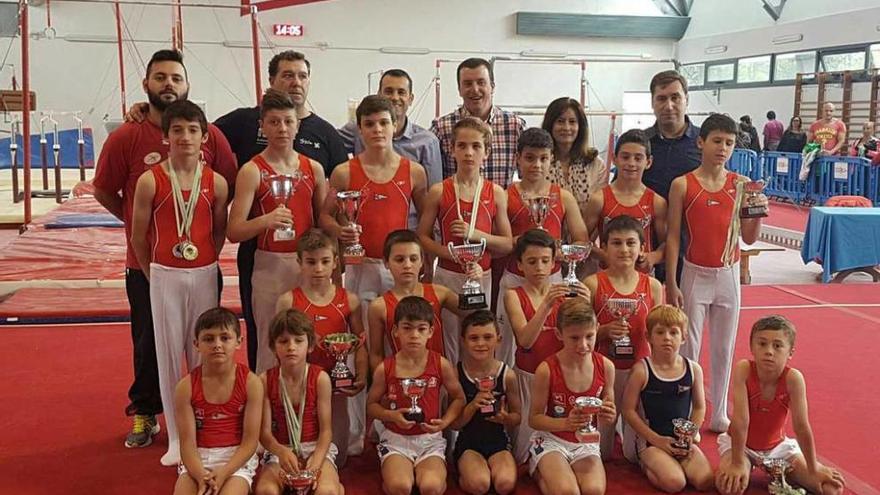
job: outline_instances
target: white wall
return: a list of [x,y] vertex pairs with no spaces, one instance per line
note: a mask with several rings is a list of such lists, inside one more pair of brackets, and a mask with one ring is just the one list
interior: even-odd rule
[[[498,55],[516,57],[524,50],[568,52],[572,59],[594,55],[648,55],[666,60],[672,56],[673,42],[666,40],[618,40],[516,36],[514,13],[521,10],[605,14],[657,14],[652,0],[607,1],[597,0],[519,0],[503,2],[464,0],[386,0],[382,2],[335,0],[261,13],[260,20],[270,38],[272,23],[304,24],[304,38],[272,38],[280,50],[291,47],[307,53],[313,68],[310,102],[316,112],[339,126],[347,119],[347,100],[361,98],[367,91],[368,73],[394,67],[406,68],[413,77],[416,99],[424,98],[416,120],[426,126],[434,114],[434,90],[428,85],[435,73],[435,59]],[[63,35],[116,38],[112,6],[61,2],[52,4],[52,19],[59,38],[31,42],[32,82],[41,109],[83,110],[99,141],[103,140],[102,117],[118,118],[120,109],[115,45],[111,43],[65,42]],[[254,104],[253,68],[250,48],[224,48],[222,41],[249,43],[250,36],[249,17],[240,17],[237,9],[184,8],[185,59],[192,87],[190,99],[207,101],[208,117],[213,119],[236,107]],[[543,105],[563,94],[578,98],[581,74],[576,66],[523,66],[498,62],[496,103]],[[127,102],[143,101],[143,65],[154,50],[169,47],[171,14],[168,8],[123,6],[123,14],[134,43],[126,43]],[[653,73],[671,67],[671,63],[605,63],[590,63],[586,74],[590,85],[589,102],[592,109],[620,110],[623,91],[645,90]],[[444,64],[441,71],[442,113],[448,112],[459,103],[455,83],[455,64]],[[431,50],[428,55],[397,55],[378,52],[381,47],[413,47]],[[45,7],[31,8],[31,31],[41,31],[45,25]],[[607,139],[607,119],[594,119],[595,135],[601,144]],[[274,52],[263,49],[261,72],[266,87],[266,65]],[[10,58],[19,65],[18,42],[14,42]],[[9,69],[0,74],[0,81],[8,81]]]
[[[819,0],[790,0],[786,5],[780,20],[776,23],[762,10],[760,0],[733,2],[721,0],[703,0],[695,3],[692,12],[693,19],[684,38],[676,45],[676,58],[683,64],[773,53],[782,53],[868,42],[880,42],[880,7],[876,7],[876,1],[850,0],[843,2],[830,2]],[[714,111],[728,113],[736,119],[748,113],[760,131],[766,120],[765,115],[768,110],[775,110],[779,119],[787,124],[793,113],[795,91],[793,85],[778,87],[712,90],[691,92],[690,111]],[[772,38],[788,34],[803,34],[803,41],[774,46]],[[869,85],[856,83],[853,87],[853,100],[867,100]],[[830,101],[840,101],[842,90],[830,86],[827,96]],[[711,55],[705,53],[706,47],[727,45],[727,52]],[[816,86],[806,86],[805,99],[816,100]],[[811,119],[804,117],[806,124]]]

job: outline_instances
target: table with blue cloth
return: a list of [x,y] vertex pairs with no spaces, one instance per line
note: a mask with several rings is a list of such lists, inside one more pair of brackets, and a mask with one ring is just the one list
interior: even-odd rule
[[810,212],[801,252],[802,259],[805,264],[814,261],[823,265],[823,283],[831,282],[834,274],[834,282],[840,282],[847,276],[856,272],[862,272],[870,274],[874,282],[880,282],[880,272],[876,268],[880,263],[880,208],[820,207],[813,207]]

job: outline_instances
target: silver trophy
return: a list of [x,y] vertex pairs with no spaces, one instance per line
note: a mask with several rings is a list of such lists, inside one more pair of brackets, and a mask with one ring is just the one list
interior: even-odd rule
[[675,440],[672,445],[679,449],[690,451],[693,442],[694,436],[697,432],[697,427],[695,423],[685,418],[675,418],[672,421]]
[[[637,311],[640,300],[625,298],[609,298],[606,302],[606,306],[610,313],[623,324],[629,320]],[[627,335],[612,341],[610,352],[612,358],[619,359],[634,359],[634,347],[629,336]]]
[[563,281],[570,287],[567,297],[576,297],[577,293],[576,289],[580,283],[577,277],[576,270],[577,264],[585,259],[589,256],[591,249],[590,245],[568,244],[564,244],[560,246],[559,256],[561,260],[568,263],[568,271],[566,276]]
[[787,459],[765,457],[762,462],[762,466],[771,479],[768,485],[768,490],[771,495],[802,495],[807,492],[801,488],[796,488],[788,484],[784,476],[792,470],[791,462]]
[[748,181],[742,183],[742,196],[740,213],[740,217],[745,219],[750,218],[761,218],[769,216],[767,204],[759,204],[765,187],[765,183],[762,179],[758,181]]
[[574,433],[580,443],[594,443],[599,441],[599,432],[597,424],[597,416],[602,405],[602,400],[596,397],[586,396],[580,396],[575,399],[574,404],[579,411],[588,415],[587,422]]
[[[339,208],[346,220],[348,225],[357,227],[357,222],[360,205],[361,195],[361,191],[339,191],[336,196]],[[362,263],[365,252],[365,248],[358,242],[345,247],[343,251],[343,260],[346,265],[358,264]]]
[[424,395],[427,389],[427,380],[419,378],[406,378],[400,380],[401,392],[410,399],[411,403],[408,412],[404,413],[405,419],[418,423],[423,423],[425,420],[425,415],[423,410],[418,404],[418,400]]
[[[451,242],[448,243],[448,249],[454,261],[462,266],[463,270],[467,270],[469,264],[478,262],[482,257],[485,251],[486,245],[486,241],[484,237],[479,243],[473,244],[467,243],[460,245],[455,245]],[[478,280],[468,278],[463,285],[459,297],[459,309],[466,310],[472,310],[487,308],[486,295],[481,291],[482,287]]]
[[295,473],[289,473],[283,470],[281,473],[282,484],[286,487],[292,489],[296,495],[304,495],[311,492],[314,484],[319,477],[321,471],[318,471],[303,469]]
[[[479,392],[492,392],[494,389],[496,380],[494,376],[485,376],[474,379]],[[482,406],[479,410],[480,416],[487,417],[495,416],[500,411],[500,404],[498,400],[494,398],[494,394],[489,404]]]
[[[278,174],[272,175],[266,178],[270,192],[278,207],[288,208],[287,204],[295,192],[296,186],[301,179],[301,175],[298,171],[294,174]],[[295,236],[295,231],[292,223],[274,232],[274,239],[278,241],[294,240]]]
[[354,373],[350,370],[346,364],[346,360],[349,354],[353,352],[360,346],[362,342],[361,338],[352,333],[340,332],[326,335],[321,342],[322,348],[329,354],[335,358],[336,362],[334,366],[330,371],[331,384],[333,390],[348,388],[352,387],[355,377]]
[[543,225],[550,211],[551,205],[551,200],[550,196],[532,196],[525,199],[531,219],[538,229],[546,231]]

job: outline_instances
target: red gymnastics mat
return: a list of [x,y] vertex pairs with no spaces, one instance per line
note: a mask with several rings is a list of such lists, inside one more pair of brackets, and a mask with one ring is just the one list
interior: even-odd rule
[[[58,286],[64,286],[63,281],[89,281],[120,280],[124,278],[126,244],[124,228],[93,227],[56,229],[45,228],[47,224],[53,223],[65,215],[107,213],[93,197],[70,199],[51,212],[36,220],[25,232],[8,243],[0,254],[0,285],[15,288],[30,286],[29,282],[50,280],[59,281]],[[224,275],[237,275],[236,258],[237,244],[226,243],[220,257],[220,266]]]
[[[128,302],[124,288],[86,288],[64,289],[38,288],[21,288],[0,303],[0,325],[88,323],[128,321],[130,316]],[[221,295],[221,305],[241,315],[241,308],[238,285],[223,288]]]
[[797,232],[805,233],[806,225],[808,220],[810,207],[772,201],[770,207],[769,216],[763,220],[764,224],[771,226],[778,227]]
[[[0,475],[5,480],[1,493],[46,494],[63,491],[72,494],[147,494],[171,492],[176,476],[174,469],[161,467],[158,462],[168,442],[161,433],[153,445],[144,449],[126,449],[121,445],[129,424],[123,414],[131,373],[130,335],[125,324],[23,326],[0,329],[5,338],[0,354],[5,380],[0,381]],[[863,286],[743,286],[743,307],[736,349],[737,359],[748,357],[748,330],[755,319],[770,313],[780,313],[792,319],[799,331],[792,365],[802,370],[807,380],[811,422],[821,460],[844,471],[850,494],[880,495],[880,472],[876,468],[875,446],[878,436],[872,412],[880,409],[880,400],[875,385],[880,379],[873,346],[880,323],[880,291],[866,291]],[[341,475],[348,494],[372,494],[382,492],[378,463],[371,449],[362,456],[351,458]],[[655,493],[637,468],[617,458],[607,463],[608,493]],[[702,448],[717,466],[715,435],[703,431]],[[756,472],[749,493],[766,493],[766,478]],[[538,494],[533,483],[524,475],[516,493]],[[449,493],[459,493],[451,476]]]

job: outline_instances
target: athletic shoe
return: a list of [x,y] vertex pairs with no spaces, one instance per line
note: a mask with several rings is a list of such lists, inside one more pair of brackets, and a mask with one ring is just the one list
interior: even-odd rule
[[152,442],[152,437],[159,433],[160,427],[155,415],[144,415],[136,414],[133,418],[133,423],[132,428],[125,440],[125,447],[130,448],[140,448],[149,446]]

